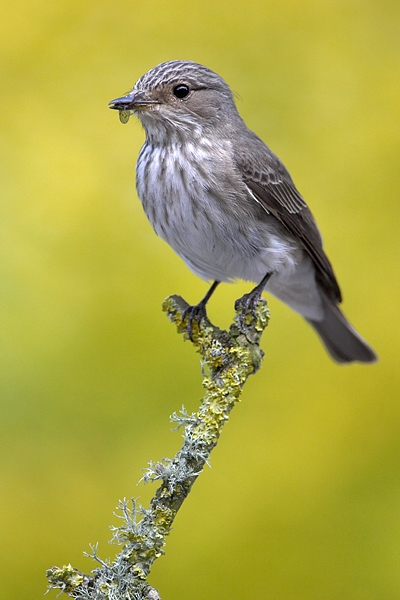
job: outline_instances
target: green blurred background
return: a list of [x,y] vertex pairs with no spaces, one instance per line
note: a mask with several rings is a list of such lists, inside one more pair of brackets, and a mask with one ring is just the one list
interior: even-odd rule
[[[400,598],[400,543],[399,260],[400,6],[397,0],[287,0],[244,3],[238,0],[194,2],[150,0],[143,2],[17,0],[3,4],[1,23],[1,240],[1,353],[0,454],[1,599],[41,598],[46,588],[45,569],[68,562],[87,572],[95,565],[81,553],[98,540],[100,557],[114,556],[117,548],[108,545],[109,525],[118,523],[112,513],[120,497],[136,496],[146,505],[155,488],[136,485],[148,460],[172,455],[180,445],[180,433],[170,433],[169,415],[183,404],[194,411],[202,393],[198,355],[177,334],[159,308],[164,297],[177,292],[194,304],[207,289],[150,229],[134,190],[134,165],[144,134],[134,118],[125,127],[106,104],[131,88],[138,77],[159,62],[180,57],[201,62],[220,73],[238,94],[238,107],[246,121],[284,161],[315,214],[344,293],[346,315],[380,354],[378,365],[341,367],[330,361],[312,330],[288,308],[271,298],[272,321],[262,341],[266,354],[263,370],[249,382],[212,458],[212,467],[203,473],[178,517],[164,556],[155,565],[149,582],[160,590],[163,600],[262,597],[274,600],[392,600]],[[250,288],[241,283],[220,288],[210,304],[210,318],[224,327],[231,321],[233,301]]]

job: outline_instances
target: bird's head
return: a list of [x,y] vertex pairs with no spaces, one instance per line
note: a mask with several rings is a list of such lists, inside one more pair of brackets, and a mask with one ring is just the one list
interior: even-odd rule
[[141,121],[149,137],[156,141],[164,141],[166,135],[174,139],[183,135],[197,136],[204,135],[206,131],[214,131],[218,136],[218,130],[228,124],[230,129],[238,116],[232,93],[226,82],[217,74],[203,65],[189,61],[176,60],[163,63],[150,70],[139,79],[131,91],[123,97],[112,100],[109,104],[110,108],[135,114]]

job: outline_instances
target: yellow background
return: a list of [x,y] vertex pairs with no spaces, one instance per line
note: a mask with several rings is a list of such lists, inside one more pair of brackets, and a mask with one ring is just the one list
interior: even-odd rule
[[[95,565],[81,553],[98,540],[100,557],[114,556],[118,548],[107,545],[113,509],[121,497],[139,496],[145,506],[155,487],[135,486],[148,460],[172,455],[180,445],[180,433],[170,433],[169,415],[183,405],[194,411],[201,395],[199,360],[189,343],[183,344],[159,308],[164,297],[177,292],[194,304],[207,289],[152,231],[143,214],[134,187],[134,164],[144,137],[134,118],[124,127],[106,103],[130,89],[138,77],[159,62],[180,57],[201,62],[220,73],[239,96],[238,107],[245,120],[283,160],[315,214],[344,293],[344,312],[381,356],[378,365],[341,367],[330,361],[312,330],[295,314],[271,298],[272,321],[262,341],[266,354],[262,371],[250,380],[212,458],[212,469],[205,470],[177,518],[164,557],[156,562],[150,580],[164,600],[256,597],[277,600],[394,600],[400,598],[400,483],[399,314],[400,3],[388,0],[193,1],[19,0],[3,3],[0,25],[1,72],[0,117],[1,221],[0,253],[1,351],[0,454],[1,599],[43,598],[46,567],[70,562],[87,573]],[[226,327],[230,322],[234,300],[250,288],[243,283],[219,289],[210,305],[211,320]]]

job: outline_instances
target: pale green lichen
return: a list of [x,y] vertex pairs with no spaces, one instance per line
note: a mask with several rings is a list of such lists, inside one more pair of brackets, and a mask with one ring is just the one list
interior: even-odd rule
[[55,587],[59,588],[64,592],[71,595],[75,588],[83,583],[84,579],[84,575],[70,564],[60,567],[52,567],[46,571],[46,575],[50,584],[50,587]]
[[[118,516],[124,521],[120,527],[113,527],[113,541],[124,546],[112,564],[101,560],[97,557],[97,547],[93,547],[91,556],[101,565],[89,576],[81,573],[68,564],[61,569],[54,567],[47,572],[50,588],[57,588],[78,600],[125,600],[129,598],[137,600],[160,600],[158,592],[145,583],[153,562],[164,553],[164,546],[178,510],[189,493],[196,479],[209,459],[210,453],[215,446],[232,409],[239,400],[243,386],[249,376],[260,368],[263,355],[259,345],[261,336],[269,321],[269,312],[265,300],[259,300],[254,315],[250,312],[246,315],[242,326],[240,304],[237,305],[235,319],[228,332],[213,326],[206,317],[193,322],[192,333],[194,347],[201,356],[203,377],[204,399],[198,411],[190,416],[183,407],[179,414],[174,413],[170,419],[184,430],[182,447],[173,459],[166,458],[155,463],[150,462],[142,478],[144,482],[161,481],[160,485],[147,510],[137,505],[134,499],[130,509],[126,500],[120,502]],[[189,339],[185,314],[187,303],[178,296],[171,296],[164,301],[163,309],[185,339]]]

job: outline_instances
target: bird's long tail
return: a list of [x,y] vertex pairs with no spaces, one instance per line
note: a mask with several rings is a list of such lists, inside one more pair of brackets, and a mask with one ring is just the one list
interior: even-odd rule
[[325,316],[321,321],[306,319],[314,328],[321,338],[328,351],[335,360],[341,363],[349,363],[355,361],[368,363],[377,361],[377,356],[373,350],[354,329],[350,324],[337,306],[323,295],[323,300]]

